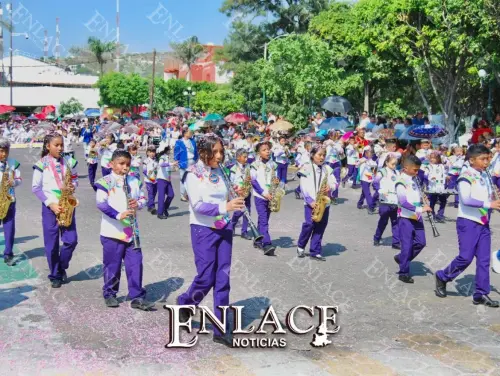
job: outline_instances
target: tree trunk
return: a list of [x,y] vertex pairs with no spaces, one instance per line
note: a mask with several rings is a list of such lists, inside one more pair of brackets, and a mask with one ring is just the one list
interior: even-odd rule
[[191,65],[187,64],[188,70],[186,77],[186,81],[189,82],[190,82],[191,78]]
[[367,80],[364,85],[364,111],[368,112],[369,114],[369,98],[370,88],[369,83]]

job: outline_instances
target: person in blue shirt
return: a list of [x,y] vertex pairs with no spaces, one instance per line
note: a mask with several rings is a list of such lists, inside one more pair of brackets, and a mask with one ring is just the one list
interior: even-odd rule
[[424,119],[422,111],[418,111],[416,116],[412,119],[412,124],[415,125],[424,125],[425,123],[425,117]]
[[181,201],[187,202],[185,186],[182,182],[182,178],[189,167],[195,164],[198,160],[198,153],[196,143],[193,138],[193,134],[189,128],[184,128],[181,135],[180,139],[176,141],[174,148],[174,160],[178,162],[179,169],[181,178],[180,189]]

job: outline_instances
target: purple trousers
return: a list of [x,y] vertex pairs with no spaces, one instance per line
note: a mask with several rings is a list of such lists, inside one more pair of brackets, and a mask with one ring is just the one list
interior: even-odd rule
[[102,175],[103,177],[108,175],[111,174],[112,170],[113,169],[102,167],[101,168]]
[[288,163],[280,164],[282,163],[277,163],[278,167],[277,168],[277,176],[281,183],[286,184],[287,180]]
[[[330,163],[329,165],[333,170],[333,174],[335,177],[337,182],[340,183],[341,166],[340,162],[335,162],[337,163]],[[338,198],[338,193],[339,189],[337,185],[337,188],[333,191],[332,196],[332,198]]]
[[[213,287],[214,311],[218,319],[221,320],[221,313],[217,306],[225,306],[229,305],[230,280],[230,274],[232,254],[232,245],[233,237],[230,228],[219,230],[199,225],[191,224],[191,239],[194,255],[197,274],[192,283],[187,291],[178,297],[178,303],[181,305],[193,305],[198,306]],[[219,336],[223,333],[214,325],[214,335]]]
[[[158,179],[157,182],[158,204],[158,214],[162,214],[167,215],[169,207],[174,198],[174,191],[171,182],[167,180],[162,179]],[[148,192],[148,208],[149,206],[149,190]],[[154,206],[154,199],[153,201],[153,208]]]
[[142,286],[143,272],[143,261],[142,250],[133,250],[133,242],[127,243],[116,239],[100,236],[101,243],[103,247],[103,275],[104,279],[103,296],[105,299],[116,296],[119,290],[122,264],[122,260],[124,261],[128,287],[128,299],[145,298],[146,292]]
[[459,255],[453,260],[449,266],[442,270],[437,271],[436,275],[441,280],[446,282],[454,280],[460,274],[471,264],[475,255],[476,258],[475,291],[472,298],[479,300],[482,296],[490,293],[490,278],[489,269],[490,265],[491,235],[489,225],[482,225],[476,222],[463,218],[458,217],[456,225],[459,247]]
[[342,181],[344,183],[351,179],[352,179],[353,182],[352,187],[356,187],[357,185],[357,180],[358,168],[354,165],[347,165],[348,169],[348,173],[347,174]]
[[96,192],[96,188],[94,186],[97,169],[97,163],[93,164],[88,164],[88,177],[91,185]]
[[[447,189],[456,189],[457,191],[458,187],[457,182],[459,175],[449,175],[450,179],[447,183],[446,186]],[[458,195],[454,195],[454,206],[457,207],[458,207],[459,201],[459,197]]]
[[425,230],[422,218],[419,221],[406,218],[400,217],[398,219],[399,236],[401,247],[401,253],[399,254],[400,266],[399,275],[409,275],[410,269],[410,262],[418,256],[418,255],[426,245]]
[[262,246],[271,245],[271,238],[269,232],[269,220],[271,213],[269,207],[269,201],[255,196],[255,205],[258,216],[258,222],[257,224],[259,233],[264,236],[261,242],[257,242],[256,244]]
[[[435,217],[436,218],[440,219],[444,218],[444,213],[447,201],[447,195],[431,194],[429,196],[429,203],[432,210],[432,212]],[[435,213],[435,209],[434,211],[435,206],[438,201],[439,201],[439,209],[437,215]]]
[[[248,230],[248,221],[246,217],[245,215],[244,217],[243,211],[235,211],[232,217],[231,224],[233,229],[235,228],[240,218],[243,216],[242,228],[241,233],[243,235],[247,234]],[[248,211],[248,213],[251,213],[251,194],[249,194],[249,196],[245,198],[245,205]]]
[[157,192],[157,184],[153,183],[150,183],[146,182],[146,186],[148,195],[147,207],[148,209],[152,209],[155,208],[155,200]]
[[[76,211],[73,214],[72,224],[68,227],[60,227],[57,221],[56,215],[46,206],[42,204],[42,223],[46,258],[48,262],[49,272],[48,278],[51,280],[61,280],[66,269],[68,269],[74,251],[78,243],[75,215]],[[59,242],[61,238],[63,244],[61,248]]]
[[9,207],[6,217],[1,221],[3,227],[5,248],[4,251],[4,259],[8,256],[13,256],[13,246],[15,238],[15,224],[16,206],[16,202],[13,202]]
[[361,185],[362,189],[360,197],[358,201],[357,206],[359,208],[361,208],[366,198],[367,205],[370,210],[374,210],[375,206],[370,189],[370,187],[371,183],[369,182],[361,181]]
[[390,219],[392,231],[392,245],[396,246],[400,245],[400,241],[398,225],[398,217],[397,213],[398,211],[398,207],[394,205],[381,204],[379,208],[379,219],[376,231],[374,237],[374,241],[380,241]]
[[303,222],[301,232],[299,236],[298,244],[298,248],[305,249],[310,238],[311,242],[310,243],[310,255],[313,256],[321,255],[322,245],[321,246],[323,235],[327,226],[329,218],[329,207],[326,207],[324,214],[320,222],[313,222],[311,217],[312,215],[312,208],[308,205],[304,205],[304,217],[305,221]]

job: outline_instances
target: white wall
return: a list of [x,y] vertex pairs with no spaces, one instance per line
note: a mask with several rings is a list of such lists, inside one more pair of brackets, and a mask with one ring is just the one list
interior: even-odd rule
[[[78,99],[84,108],[99,108],[98,104],[99,98],[99,90],[92,88],[88,89],[84,88],[67,88],[45,86],[41,87],[13,87],[13,106],[17,107],[26,106],[43,106],[50,105],[59,106],[62,101],[66,101],[72,97]],[[10,87],[0,87],[0,104],[10,105]]]

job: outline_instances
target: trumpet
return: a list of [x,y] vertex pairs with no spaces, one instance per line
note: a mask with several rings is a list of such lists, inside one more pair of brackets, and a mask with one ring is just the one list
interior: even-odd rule
[[[129,219],[132,225],[133,235],[133,239],[134,249],[137,250],[141,248],[140,240],[139,235],[139,230],[137,224],[136,216],[134,215],[130,215]],[[128,211],[130,209],[128,205],[129,200],[131,199],[130,192],[130,188],[127,182],[127,178],[125,175],[124,179],[123,188],[126,196],[127,202],[127,207]]]
[[[245,206],[242,211],[244,215],[248,221],[254,240],[253,239],[254,245],[259,242],[263,239],[263,235],[260,234],[255,224],[252,220],[250,214]],[[224,182],[232,198],[236,198],[240,196],[238,194],[235,190],[232,184],[230,179],[225,170],[225,167],[219,162],[219,167],[222,172]]]
[[[423,189],[419,178],[415,176],[415,181],[418,188],[420,192],[421,198],[421,203],[424,205],[429,206],[429,202],[427,197]],[[432,212],[427,212],[429,222],[430,222],[432,229],[434,238],[435,237],[439,237],[440,235],[437,228]]]

